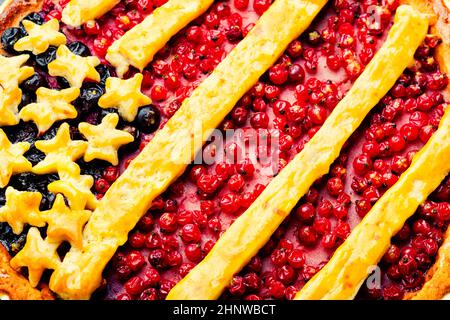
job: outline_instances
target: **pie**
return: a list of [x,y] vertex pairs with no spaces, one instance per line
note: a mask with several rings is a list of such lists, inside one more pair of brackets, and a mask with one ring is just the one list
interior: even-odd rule
[[0,299],[105,299],[109,300],[208,299],[383,299],[443,299],[450,291],[450,118],[448,77],[450,56],[449,2],[445,0],[226,0],[8,0],[1,6],[0,27],[2,50],[0,64]]

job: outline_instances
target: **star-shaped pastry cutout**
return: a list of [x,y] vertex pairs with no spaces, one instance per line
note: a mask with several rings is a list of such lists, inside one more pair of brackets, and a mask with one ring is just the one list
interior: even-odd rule
[[24,66],[22,65],[29,59],[29,55],[25,54],[11,57],[0,56],[0,87],[4,90],[9,91],[17,88],[19,84],[34,74],[34,67]]
[[19,123],[18,107],[21,101],[22,91],[18,87],[11,89],[3,90],[0,86],[0,126],[11,126],[15,125]]
[[9,126],[19,124],[18,107],[21,101],[22,96],[22,92],[18,85],[34,74],[34,68],[22,65],[29,59],[29,55],[24,54],[18,56],[10,57],[0,56],[0,126]]
[[30,144],[26,142],[19,142],[15,144],[12,144],[2,129],[0,129],[0,187],[3,188],[8,184],[10,179],[12,175],[20,173],[27,172],[31,171],[32,165],[23,155],[30,148]]
[[14,233],[18,234],[22,233],[25,224],[29,224],[38,227],[43,227],[46,223],[45,218],[39,209],[40,204],[43,196],[38,192],[26,192],[18,191],[11,187],[8,187],[6,191],[6,204],[0,210],[0,222],[7,222],[11,227]]
[[71,119],[76,118],[78,113],[75,107],[70,103],[78,97],[80,93],[80,89],[74,87],[62,90],[53,90],[42,87],[36,91],[37,98],[37,102],[29,104],[21,109],[19,116],[23,121],[33,121],[37,126],[40,133],[47,131],[54,123],[60,120]]
[[47,22],[41,25],[35,24],[34,22],[27,20],[23,20],[22,23],[28,35],[18,40],[14,46],[15,51],[31,51],[35,55],[41,54],[46,51],[51,46],[55,46],[57,47],[67,42],[65,35],[59,32],[59,23],[57,19],[52,19]]
[[94,194],[91,191],[94,181],[93,177],[89,175],[80,175],[80,166],[66,166],[68,167],[58,168],[58,172],[60,180],[52,182],[48,186],[49,191],[56,194],[61,193],[67,198],[72,209],[79,210],[86,208],[93,210],[97,207],[98,201]]
[[72,87],[81,87],[85,79],[90,79],[99,82],[100,80],[100,76],[95,67],[100,64],[99,58],[93,56],[85,57],[78,56],[70,51],[65,45],[61,45],[57,51],[57,58],[48,65],[49,74],[52,76],[60,76],[66,79]]
[[130,122],[134,120],[140,107],[150,104],[152,100],[141,92],[141,86],[143,78],[142,74],[138,73],[132,78],[125,80],[119,78],[111,77],[106,80],[106,92],[99,100],[99,106],[103,108],[114,108],[118,109],[119,113],[126,121]]
[[47,240],[43,240],[38,229],[36,228],[30,228],[24,248],[13,258],[11,259],[10,263],[13,268],[17,270],[22,267],[27,267],[28,269],[30,283],[34,288],[38,285],[42,275],[46,269],[55,269],[59,266],[61,262],[56,250],[58,249],[59,243],[54,243]]
[[68,123],[63,123],[58,130],[56,136],[50,140],[40,140],[35,143],[36,148],[45,153],[46,155],[45,159],[40,162],[33,167],[32,172],[39,174],[48,174],[57,172],[59,168],[78,166],[74,161],[80,158],[86,150],[87,146],[87,141],[71,140],[70,133],[70,129]]
[[83,159],[87,162],[97,159],[108,161],[110,163],[115,166],[118,165],[118,149],[123,145],[133,142],[134,138],[130,133],[121,130],[117,130],[116,127],[119,121],[119,116],[113,112],[103,118],[101,124],[97,125],[92,125],[84,122],[79,124],[79,130],[88,141],[88,146]]
[[85,210],[73,210],[65,205],[64,197],[60,194],[58,194],[52,207],[50,210],[43,212],[46,217],[48,224],[47,233],[47,237],[51,242],[60,243],[64,241],[68,241],[73,246],[80,249],[82,248],[82,230],[91,215],[91,211]]
[[3,89],[13,89],[17,87],[23,81],[31,77],[34,73],[34,67],[22,66],[30,57],[28,54],[22,54],[19,56],[10,57],[0,56],[0,70],[3,70],[0,73],[0,84]]

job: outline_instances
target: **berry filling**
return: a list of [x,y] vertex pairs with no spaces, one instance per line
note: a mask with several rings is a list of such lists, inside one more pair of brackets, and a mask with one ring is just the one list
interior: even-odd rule
[[[334,0],[307,31],[290,45],[278,61],[238,103],[219,128],[223,134],[234,132],[233,139],[211,141],[204,146],[201,155],[169,189],[154,201],[152,207],[130,234],[127,244],[120,248],[105,271],[106,285],[98,290],[96,297],[108,299],[164,299],[172,287],[203,259],[230,224],[249,207],[271,180],[312,138],[382,44],[398,5],[397,1],[372,1]],[[445,109],[445,100],[441,91],[448,85],[447,76],[441,72],[433,56],[440,39],[429,35],[416,53],[415,65],[409,67],[348,142],[326,176],[316,182],[264,247],[231,282],[221,298],[228,299],[292,299],[300,288],[325,265],[333,253],[376,202],[410,165],[412,157],[425,144],[436,129]],[[88,162],[78,161],[83,173],[93,175],[96,180],[93,189],[99,200],[132,160],[151,140],[154,134],[178,109],[183,101],[251,29],[258,18],[271,4],[271,0],[231,0],[216,2],[207,12],[175,36],[158,54],[144,71],[143,92],[153,99],[153,104],[140,109],[134,122],[120,121],[119,127],[135,136],[135,142],[120,149],[120,165],[115,167],[100,161]],[[379,264],[379,278],[363,283],[358,299],[400,299],[422,287],[426,273],[435,260],[450,219],[450,178],[447,178],[392,240],[392,244]],[[73,138],[83,139],[75,126],[81,121],[97,124],[108,113],[117,111],[98,107],[98,100],[104,92],[104,80],[115,73],[104,59],[107,47],[166,1],[150,0],[124,0],[102,18],[78,28],[61,27],[69,41],[68,49],[81,56],[96,54],[104,63],[97,68],[102,77],[101,84],[85,82],[75,105],[80,116],[70,122]],[[55,59],[56,47],[32,58],[36,74],[22,84],[23,96],[21,107],[34,100],[37,87],[64,88],[68,86],[64,79],[51,77],[46,73],[48,63]],[[38,176],[28,173],[14,176],[9,184],[19,190],[40,191],[44,196],[43,206],[48,208],[55,198],[46,188],[57,176]],[[18,126],[3,128],[12,142],[53,138],[60,122],[39,138],[34,124],[20,122]],[[60,19],[65,0],[55,3],[48,0],[40,13],[25,17],[37,23],[54,18]],[[0,224],[0,239],[14,255],[21,247],[25,236],[15,237],[5,224]],[[23,28],[10,28],[2,36],[2,45],[10,53],[15,42],[25,35]],[[42,160],[44,155],[33,146],[25,155],[34,164]],[[0,193],[0,205],[4,204],[4,188]],[[137,70],[131,70],[125,77],[132,77]]]

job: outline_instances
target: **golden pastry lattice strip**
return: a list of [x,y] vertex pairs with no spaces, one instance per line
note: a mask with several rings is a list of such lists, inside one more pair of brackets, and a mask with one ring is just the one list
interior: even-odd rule
[[362,283],[370,273],[373,266],[379,262],[389,246],[391,238],[401,229],[405,222],[439,185],[450,171],[450,108],[448,108],[442,120],[439,128],[424,147],[415,156],[409,169],[403,173],[398,182],[383,195],[341,246],[337,250],[326,266],[311,279],[297,295],[295,299],[352,299],[357,293]]
[[62,22],[70,26],[74,27],[78,27],[87,22],[98,18],[102,16],[109,11],[116,5],[121,1],[119,0],[71,0],[69,4],[65,7],[62,13]]
[[[164,191],[175,179],[181,175],[196,153],[201,147],[201,141],[206,141],[213,129],[217,127],[238,101],[257,81],[262,74],[278,59],[290,42],[299,36],[307,27],[325,4],[327,0],[277,0],[260,19],[250,33],[236,47],[201,85],[184,102],[179,110],[155,136],[117,181],[111,187],[93,214],[84,231],[84,251],[79,251],[73,247],[66,256],[63,263],[53,274],[50,283],[50,288],[64,298],[88,298],[101,282],[102,270],[120,245],[126,242],[128,233],[150,206],[153,199]],[[195,145],[194,141],[198,141],[199,145]]]
[[248,262],[264,245],[300,199],[308,190],[315,180],[327,173],[332,162],[339,156],[342,146],[359,126],[368,113],[391,88],[413,58],[414,52],[426,36],[428,23],[421,14],[408,6],[400,6],[397,11],[394,24],[385,43],[369,64],[342,101],[337,106],[321,128],[305,147],[271,182],[246,212],[242,214],[220,238],[205,259],[190,272],[169,294],[168,299],[216,299],[230,282],[234,274],[241,270]]
[[108,50],[106,59],[115,67],[120,78],[127,71],[130,65],[134,66],[142,71],[153,58],[153,57],[170,39],[174,35],[196,18],[205,12],[211,5],[215,1],[211,0],[170,0],[165,4],[158,8],[138,25],[129,31],[123,36],[112,44]]

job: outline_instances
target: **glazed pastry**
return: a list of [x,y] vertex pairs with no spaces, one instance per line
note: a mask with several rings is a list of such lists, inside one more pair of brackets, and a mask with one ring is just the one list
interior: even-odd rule
[[194,0],[190,1],[178,0],[170,0],[165,4],[158,8],[138,25],[129,31],[122,37],[114,42],[109,48],[106,58],[116,69],[119,76],[123,76],[128,70],[130,65],[140,70],[144,69],[154,56],[170,39],[190,22],[205,12],[214,0]]
[[27,20],[23,21],[24,29],[28,35],[20,39],[16,42],[14,46],[14,50],[19,51],[31,51],[35,55],[43,53],[48,50],[50,45],[54,46],[58,46],[66,43],[66,39],[65,35],[59,32],[59,23],[57,19],[53,19],[41,25],[39,25]]
[[416,211],[418,206],[423,203],[432,191],[436,189],[450,171],[450,167],[447,161],[450,155],[450,148],[446,143],[450,136],[450,110],[447,110],[437,131],[424,147],[413,159],[410,168],[403,173],[398,182],[381,197],[376,204],[335,253],[327,265],[307,283],[305,287],[296,295],[296,299],[353,299],[357,293],[362,282],[371,273],[371,267],[380,260],[389,247],[390,240],[401,228],[407,219]]
[[[326,1],[312,1],[300,2],[288,0],[283,0],[275,3],[261,18],[252,31],[193,93],[183,104],[177,112],[145,148],[109,190],[93,214],[85,229],[84,236],[85,245],[82,251],[73,248],[66,256],[61,266],[56,269],[51,278],[50,286],[53,291],[66,298],[87,299],[100,284],[102,271],[101,266],[105,266],[119,246],[125,242],[128,233],[148,209],[155,197],[162,193],[173,180],[180,176],[200,146],[194,146],[196,141],[204,141],[240,98],[257,80],[276,59],[291,41],[297,37],[308,25]],[[284,22],[282,28],[272,29],[274,21]],[[287,9],[291,13],[288,19],[283,18],[282,14]],[[138,196],[140,189],[148,190]],[[306,18],[305,13],[311,14]],[[232,71],[240,69],[238,73]]]
[[20,142],[16,144],[11,144],[11,143],[6,135],[3,130],[0,129],[0,157],[2,165],[2,169],[0,175],[0,186],[3,188],[7,186],[13,174],[21,173],[31,171],[32,165],[23,155],[27,150],[28,152],[30,145],[26,142]]
[[79,123],[79,132],[88,140],[88,146],[83,158],[87,162],[97,159],[107,161],[113,165],[118,165],[118,149],[123,145],[133,142],[134,138],[130,133],[121,130],[117,130],[116,127],[119,121],[119,116],[116,114],[109,114],[103,118],[101,124],[96,126],[86,123]]
[[78,97],[80,92],[78,88],[70,88],[59,91],[57,90],[52,90],[41,87],[36,92],[36,103],[31,103],[23,107],[19,113],[19,118],[24,121],[33,121],[36,125],[40,133],[46,132],[56,122],[60,120],[72,119],[76,117],[78,113],[74,106],[71,103]]
[[32,75],[34,71],[33,67],[23,66],[24,63],[29,59],[29,55],[24,54],[14,57],[8,57],[0,56],[0,66],[3,71],[0,77],[0,90],[1,94],[0,99],[0,109],[2,113],[0,120],[0,125],[7,126],[15,125],[19,123],[18,108],[22,98],[22,90],[18,87],[21,83]]
[[95,67],[100,64],[100,60],[96,57],[91,56],[89,57],[80,57],[69,50],[64,44],[58,47],[56,54],[56,59],[48,64],[48,68],[50,76],[57,76],[64,77],[69,82],[70,86],[80,88],[85,79],[89,79],[97,82],[100,81],[100,76]]
[[53,243],[47,239],[43,240],[38,229],[33,227],[29,230],[24,248],[11,260],[10,264],[14,269],[18,269],[21,267],[27,267],[29,274],[29,280],[32,287],[36,287],[37,286],[44,271],[48,269],[54,269],[61,263],[58,255],[56,251],[59,243]]
[[0,221],[7,222],[15,234],[19,234],[23,232],[25,224],[28,224],[40,227],[45,227],[45,219],[42,215],[39,206],[43,196],[38,192],[33,192],[19,191],[9,186],[5,193],[6,199],[5,205],[1,208]]

